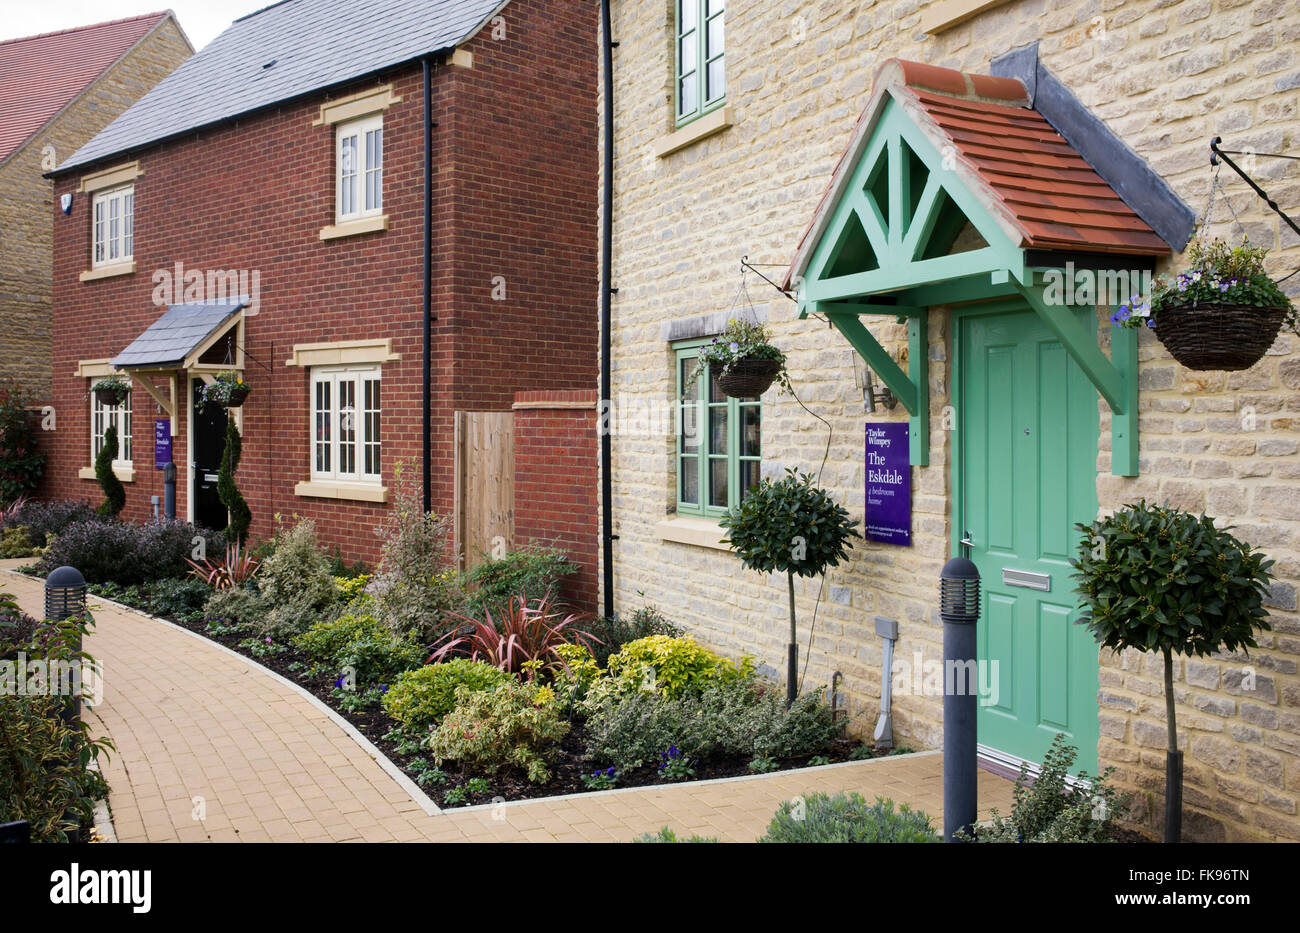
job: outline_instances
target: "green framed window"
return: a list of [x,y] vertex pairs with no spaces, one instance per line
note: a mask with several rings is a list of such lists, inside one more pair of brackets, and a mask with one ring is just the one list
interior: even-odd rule
[[689,378],[697,363],[698,349],[706,340],[676,345],[676,377],[679,412],[677,432],[677,514],[716,518],[738,506],[744,495],[759,482],[761,466],[761,400],[757,397],[740,399],[728,397],[718,385],[716,375],[712,370],[689,385]]
[[675,44],[675,79],[676,123],[681,125],[719,107],[725,101],[725,47],[724,24],[725,0],[676,0]]

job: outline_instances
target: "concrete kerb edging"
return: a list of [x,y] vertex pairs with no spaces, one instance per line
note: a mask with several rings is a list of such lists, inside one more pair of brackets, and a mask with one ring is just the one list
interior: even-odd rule
[[[213,640],[168,621],[106,598],[92,594],[89,598],[169,627],[231,656],[258,669],[264,674],[293,690],[337,725],[357,744],[430,816],[438,815],[443,812],[417,785],[347,720],[313,694],[298,684],[253,660]],[[8,570],[4,572],[32,579],[13,570]]]
[[[95,802],[94,813],[94,831],[102,843],[118,843],[115,828],[106,797]],[[92,759],[87,766],[87,770],[102,771],[97,759]]]
[[877,758],[840,762],[818,766],[782,770],[760,774],[738,775],[729,777],[664,784],[644,785],[598,791],[591,791],[474,805],[466,807],[449,808],[443,812],[450,814],[506,808],[543,802],[559,802],[577,799],[594,800],[616,795],[653,790],[668,790],[685,787],[689,788],[732,783],[743,781],[756,782],[789,777],[793,774],[817,773],[858,766],[870,766],[880,762],[938,755],[943,752],[936,749],[897,755],[888,755]]

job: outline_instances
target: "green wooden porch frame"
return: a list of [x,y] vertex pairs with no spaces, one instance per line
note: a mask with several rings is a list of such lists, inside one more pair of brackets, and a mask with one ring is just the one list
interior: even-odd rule
[[[930,306],[1002,298],[1020,299],[1047,324],[1111,408],[1112,474],[1124,476],[1138,475],[1137,364],[1137,331],[1112,329],[1110,359],[1098,347],[1095,330],[1083,323],[1070,307],[1045,300],[1042,270],[1027,266],[1027,251],[1012,240],[1002,222],[945,161],[929,138],[896,101],[886,95],[871,134],[811,252],[797,290],[800,318],[816,313],[827,318],[903,404],[909,413],[910,461],[919,467],[929,464],[928,314]],[[897,364],[862,321],[865,316],[891,316],[908,321],[908,370]],[[948,253],[925,256],[933,236],[954,237],[964,217],[985,242],[964,252]]]

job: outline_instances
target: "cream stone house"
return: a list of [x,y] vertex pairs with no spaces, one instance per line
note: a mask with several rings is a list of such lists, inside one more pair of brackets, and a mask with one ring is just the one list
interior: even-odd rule
[[[649,601],[710,646],[784,670],[786,633],[785,580],[747,573],[723,541],[717,518],[759,477],[806,469],[860,520],[867,510],[866,425],[906,424],[910,497],[910,544],[857,543],[850,563],[798,586],[804,689],[833,684],[857,734],[871,735],[881,711],[882,678],[891,681],[894,743],[935,748],[942,742],[942,697],[925,688],[924,667],[943,657],[936,585],[944,560],[966,550],[981,570],[987,595],[980,633],[981,661],[1000,662],[979,717],[982,763],[997,770],[1039,760],[1055,732],[1066,732],[1089,772],[1113,766],[1115,783],[1133,795],[1133,823],[1154,835],[1163,820],[1165,717],[1158,658],[1099,651],[1078,619],[1068,563],[1077,539],[1073,526],[1143,497],[1216,516],[1276,560],[1269,631],[1250,655],[1177,661],[1175,699],[1185,759],[1184,838],[1207,840],[1300,840],[1300,615],[1300,340],[1284,332],[1260,362],[1241,372],[1192,371],[1177,364],[1150,331],[1113,329],[1108,314],[1150,274],[1175,270],[1211,194],[1210,140],[1218,136],[1285,211],[1300,214],[1300,165],[1268,154],[1300,154],[1300,2],[1281,0],[1086,3],[1033,0],[891,4],[612,0],[614,134],[611,367],[613,603],[623,612]],[[766,321],[787,357],[798,401],[771,389],[755,402],[701,394],[710,416],[695,448],[669,418],[695,354],[733,315]],[[1207,234],[1270,246],[1269,271],[1278,279],[1300,266],[1300,240],[1235,173],[1225,170]],[[1111,286],[1072,313],[1048,292],[1067,275]],[[883,635],[896,632],[891,670],[885,670]]]

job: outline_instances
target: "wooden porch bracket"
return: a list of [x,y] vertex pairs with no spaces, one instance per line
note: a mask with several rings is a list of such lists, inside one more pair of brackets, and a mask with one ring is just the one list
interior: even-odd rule
[[1059,338],[1063,345],[1111,408],[1112,454],[1112,475],[1138,476],[1137,334],[1135,330],[1117,328],[1112,331],[1112,358],[1107,358],[1097,345],[1095,330],[1080,322],[1071,306],[1046,302],[1039,287],[1015,283],[1015,287],[1037,314]]
[[[820,309],[894,394],[909,412],[909,451],[911,465],[928,466],[929,444],[928,330],[926,316],[922,314],[908,316],[909,354],[908,371],[904,372],[866,327],[857,314],[838,311],[825,311],[824,306]],[[899,313],[891,309],[888,313]]]
[[159,374],[144,372],[133,372],[129,375],[136,381],[168,416],[170,424],[170,433],[173,438],[177,435],[176,416],[176,396],[177,388],[175,375],[171,373],[160,374],[168,377],[169,389],[168,396],[164,396],[153,383],[152,377]]

